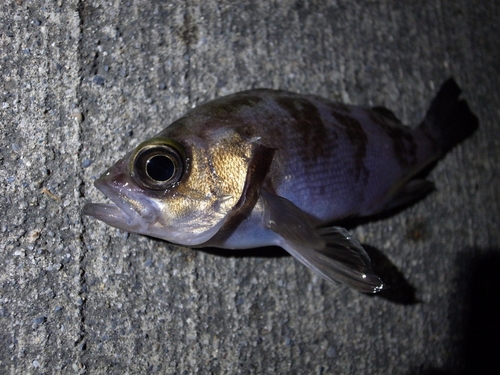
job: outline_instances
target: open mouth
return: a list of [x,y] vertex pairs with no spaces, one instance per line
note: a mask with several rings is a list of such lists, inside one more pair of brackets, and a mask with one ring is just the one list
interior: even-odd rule
[[109,204],[103,203],[86,203],[83,208],[83,214],[86,215],[91,216],[112,226],[126,230],[132,230],[137,221],[140,217],[138,213],[134,209],[132,205],[128,204],[126,199],[123,199],[123,197],[101,179],[99,179],[94,182],[95,187],[113,202]]

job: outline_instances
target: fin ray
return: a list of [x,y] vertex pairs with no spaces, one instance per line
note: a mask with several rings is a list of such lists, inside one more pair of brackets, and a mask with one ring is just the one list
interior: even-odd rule
[[349,232],[343,228],[335,227],[316,229],[311,226],[306,214],[291,202],[283,198],[261,190],[261,197],[265,203],[265,225],[281,237],[280,246],[302,263],[327,280],[336,283],[343,283],[359,291],[367,293],[377,293],[386,287],[381,279],[373,272],[369,257],[357,240],[353,238]]
[[397,189],[395,193],[389,194],[390,198],[386,199],[382,207],[377,208],[374,212],[382,212],[400,208],[410,205],[417,202],[422,199],[435,189],[435,186],[433,182],[423,179],[415,179],[409,181],[400,188]]

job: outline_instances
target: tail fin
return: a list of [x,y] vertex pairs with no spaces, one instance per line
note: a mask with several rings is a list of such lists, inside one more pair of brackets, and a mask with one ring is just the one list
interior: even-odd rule
[[453,78],[450,78],[444,82],[435,98],[433,100],[423,121],[420,126],[423,131],[435,139],[443,155],[459,143],[470,136],[478,127],[478,119],[471,111],[465,100],[458,100],[461,90]]

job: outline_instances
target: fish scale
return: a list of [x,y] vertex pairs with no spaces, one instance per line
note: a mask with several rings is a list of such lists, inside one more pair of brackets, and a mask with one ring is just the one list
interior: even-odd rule
[[191,110],[158,134],[128,153],[98,179],[94,184],[114,203],[110,204],[87,203],[84,208],[84,213],[115,227],[192,247],[217,247],[229,249],[240,249],[267,246],[280,246],[302,263],[327,280],[345,284],[362,292],[374,293],[384,289],[386,284],[372,271],[370,259],[361,245],[346,229],[332,225],[347,217],[371,216],[390,209],[410,204],[424,197],[434,185],[420,176],[420,172],[442,157],[457,144],[472,134],[478,128],[478,121],[464,100],[459,99],[460,89],[451,77],[443,84],[420,125],[412,129],[401,124],[391,111],[381,107],[367,108],[331,102],[319,97],[266,89],[249,90],[210,101]]

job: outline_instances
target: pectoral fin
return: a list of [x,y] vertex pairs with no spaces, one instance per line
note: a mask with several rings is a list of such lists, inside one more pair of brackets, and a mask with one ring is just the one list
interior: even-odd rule
[[282,240],[279,245],[301,262],[322,277],[335,283],[343,283],[361,292],[374,293],[381,291],[385,286],[379,277],[372,271],[370,259],[358,241],[351,236],[347,230],[339,227],[316,229],[312,226],[305,213],[288,200],[265,191],[261,190],[260,195],[265,205],[265,225],[280,236]]

